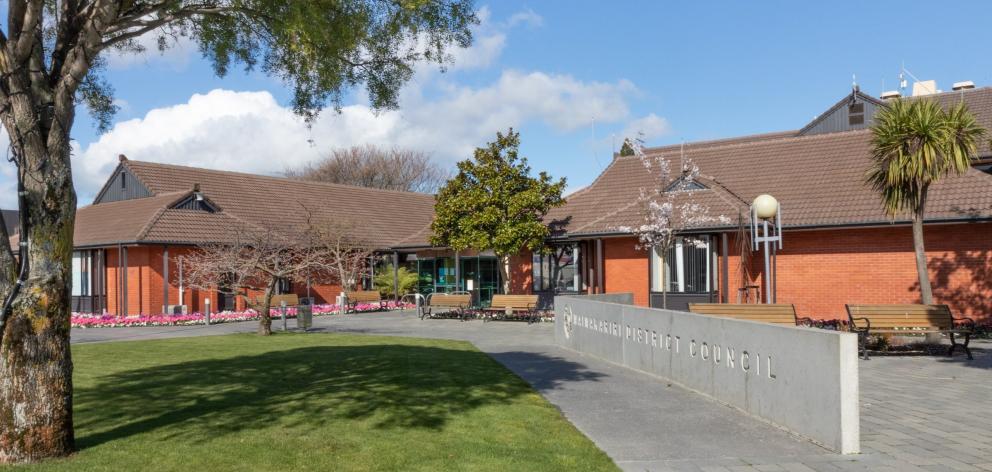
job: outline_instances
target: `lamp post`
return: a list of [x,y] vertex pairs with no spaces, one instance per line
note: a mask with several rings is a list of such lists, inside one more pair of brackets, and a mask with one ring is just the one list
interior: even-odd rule
[[776,292],[773,287],[775,283],[771,261],[774,251],[782,248],[781,223],[781,214],[779,202],[769,194],[762,194],[755,198],[751,206],[752,247],[754,251],[759,250],[759,242],[764,244],[765,290],[765,303],[776,303]]

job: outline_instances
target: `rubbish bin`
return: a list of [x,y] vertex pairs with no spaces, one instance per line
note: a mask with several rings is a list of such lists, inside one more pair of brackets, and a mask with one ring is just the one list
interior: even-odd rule
[[312,305],[297,305],[297,328],[305,331],[309,329],[312,325]]

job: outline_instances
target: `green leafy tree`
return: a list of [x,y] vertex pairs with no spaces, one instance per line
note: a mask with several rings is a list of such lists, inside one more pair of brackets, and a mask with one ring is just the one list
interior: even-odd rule
[[635,155],[635,150],[631,143],[630,138],[625,138],[618,154],[623,157]]
[[468,249],[491,250],[499,257],[504,293],[510,292],[510,270],[509,257],[526,249],[534,251],[542,249],[550,230],[542,220],[550,209],[565,204],[562,195],[566,182],[564,178],[554,181],[545,171],[533,178],[526,158],[517,156],[521,137],[511,128],[506,134],[498,133],[495,141],[475,150],[473,159],[458,162],[458,174],[441,189],[437,197],[431,241],[435,246],[446,246],[458,251]]
[[419,278],[417,273],[411,271],[404,267],[400,267],[396,273],[400,289],[398,292],[395,288],[394,271],[392,264],[388,264],[382,271],[377,272],[374,278],[374,283],[376,288],[383,296],[399,298],[405,294],[415,292],[417,288]]
[[927,99],[893,101],[875,115],[875,123],[872,127],[872,163],[866,178],[867,183],[881,195],[884,208],[892,216],[907,212],[911,217],[914,246],[922,303],[933,304],[932,289],[927,268],[924,242],[923,225],[930,186],[951,173],[962,174],[968,170],[977,150],[977,144],[986,133],[962,102],[945,111],[939,104]]
[[[468,0],[10,0],[0,35],[0,119],[10,139],[11,160],[17,166],[21,251],[16,258],[6,243],[0,246],[0,380],[0,462],[22,462],[67,455],[75,448],[72,421],[72,365],[69,345],[71,265],[76,198],[70,164],[70,135],[78,103],[87,107],[103,130],[109,126],[116,109],[108,83],[101,74],[107,53],[143,53],[142,36],[155,36],[159,49],[168,48],[178,36],[191,39],[221,77],[234,67],[260,71],[284,81],[292,91],[292,107],[309,121],[326,105],[338,106],[344,93],[360,85],[367,90],[370,102],[376,108],[396,107],[400,86],[412,76],[415,63],[424,60],[445,63],[451,45],[466,46],[471,42],[470,27],[478,21]],[[7,241],[6,230],[0,229],[1,241]]]

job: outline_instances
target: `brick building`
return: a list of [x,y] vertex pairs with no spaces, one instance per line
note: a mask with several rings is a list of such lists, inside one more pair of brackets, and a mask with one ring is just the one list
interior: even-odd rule
[[[347,228],[355,237],[385,249],[422,231],[431,221],[434,201],[431,195],[389,191],[128,160],[122,156],[120,162],[91,205],[78,209],[74,237],[73,280],[73,310],[81,312],[106,312],[125,315],[162,313],[172,306],[183,306],[190,311],[201,311],[207,298],[214,310],[240,309],[235,299],[213,291],[203,292],[184,286],[184,257],[199,244],[226,242],[232,237],[232,230],[245,225],[292,228],[305,224],[310,217],[315,221],[349,221]],[[280,283],[280,292],[314,297],[316,303],[331,302],[341,291],[340,286],[291,283]]]
[[[637,248],[634,236],[623,229],[641,223],[640,189],[656,185],[656,176],[635,157],[616,156],[595,182],[567,197],[567,204],[547,215],[553,233],[548,254],[520,254],[512,259],[512,292],[538,294],[547,306],[555,293],[633,292],[636,304],[660,307],[663,292],[670,308],[683,308],[691,301],[734,302],[758,298],[764,293],[761,255],[741,246],[741,231],[748,226],[748,204],[757,194],[773,194],[783,206],[784,248],[776,254],[776,298],[779,303],[794,303],[802,316],[837,318],[844,316],[844,303],[918,303],[919,297],[909,219],[887,217],[877,196],[863,182],[869,163],[872,119],[885,102],[854,90],[806,126],[797,130],[646,149],[648,155],[668,159],[676,165],[685,155],[702,170],[692,197],[715,214],[729,216],[734,223],[694,229],[687,234],[695,243],[680,243],[667,257]],[[121,314],[157,313],[173,305],[185,305],[189,311],[201,310],[204,298],[216,309],[238,308],[233,300],[183,287],[183,257],[198,244],[222,241],[235,222],[295,225],[308,215],[315,219],[353,218],[360,222],[357,236],[375,242],[383,259],[419,274],[418,293],[471,291],[482,304],[501,288],[495,257],[491,253],[457,252],[429,246],[429,227],[433,214],[433,196],[134,161],[123,159],[92,204],[78,210],[75,238],[73,309]],[[992,314],[992,149],[983,141],[975,166],[963,175],[949,177],[931,189],[925,230],[928,261],[936,300],[965,315],[988,319]],[[930,96],[944,105],[964,100],[984,128],[992,130],[992,88],[964,88]],[[280,289],[327,303],[340,291],[340,287],[287,285]]]
[[[532,290],[552,292],[633,292],[636,304],[660,307],[663,289],[670,308],[685,308],[690,301],[737,302],[763,295],[763,256],[739,245],[739,232],[749,227],[748,203],[761,194],[772,194],[781,203],[785,246],[776,254],[776,296],[778,303],[794,303],[800,315],[818,318],[845,317],[845,303],[919,303],[919,294],[909,217],[888,218],[877,195],[863,183],[870,159],[870,127],[875,112],[887,104],[856,89],[800,130],[646,149],[646,156],[668,158],[675,170],[683,156],[692,160],[702,171],[692,199],[709,207],[710,214],[728,216],[734,223],[694,229],[686,234],[702,243],[680,244],[665,258],[653,251],[638,250],[631,233],[618,229],[642,224],[640,189],[652,187],[657,176],[636,157],[616,157],[591,185],[569,196],[567,204],[548,215],[556,234],[551,243],[567,256],[565,264],[534,257]],[[958,313],[984,319],[992,318],[992,174],[992,151],[984,140],[974,167],[961,176],[950,176],[930,190],[925,229],[927,257],[936,303],[947,303]],[[928,97],[945,106],[963,100],[985,129],[992,131],[992,88],[976,89],[968,85]],[[570,277],[542,281],[543,274],[560,274],[562,264]]]

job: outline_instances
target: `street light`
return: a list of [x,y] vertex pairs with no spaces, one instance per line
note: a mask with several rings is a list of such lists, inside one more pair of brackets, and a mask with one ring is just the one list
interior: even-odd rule
[[773,287],[776,283],[771,261],[774,257],[775,251],[782,248],[781,223],[781,209],[777,200],[769,194],[762,194],[755,198],[751,206],[752,247],[754,251],[759,250],[759,243],[764,243],[765,283],[765,303],[776,303],[776,292]]

